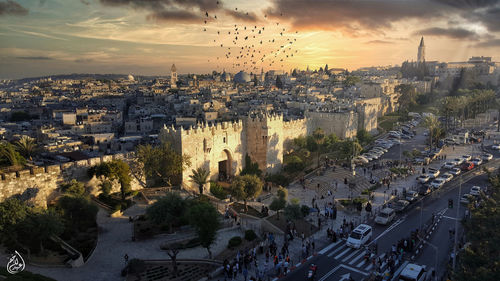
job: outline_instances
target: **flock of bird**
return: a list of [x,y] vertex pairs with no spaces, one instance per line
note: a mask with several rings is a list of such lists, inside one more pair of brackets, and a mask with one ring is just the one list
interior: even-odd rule
[[[248,72],[256,72],[260,69],[267,68],[279,68],[283,69],[286,61],[297,55],[298,51],[295,47],[296,45],[298,31],[291,32],[282,26],[279,21],[271,22],[267,20],[267,15],[264,15],[265,23],[261,25],[252,24],[252,25],[237,24],[231,25],[221,17],[218,18],[216,14],[210,14],[205,11],[203,32],[214,33],[213,43],[224,50],[223,56],[217,57],[213,63],[217,63],[217,69],[220,69],[220,65],[227,66],[232,66],[232,69],[242,69]],[[246,12],[240,12],[236,7],[234,13],[242,13],[241,18],[253,16]],[[282,12],[279,17],[284,17]],[[210,58],[207,62],[211,62]]]

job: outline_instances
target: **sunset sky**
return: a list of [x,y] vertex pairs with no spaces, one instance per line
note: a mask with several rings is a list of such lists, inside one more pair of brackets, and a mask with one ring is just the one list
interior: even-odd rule
[[[169,75],[171,63],[175,63],[180,73],[206,73],[213,70],[237,72],[241,69],[285,69],[325,66],[353,69],[365,66],[396,65],[405,60],[416,60],[417,48],[421,35],[425,38],[426,60],[451,61],[463,61],[476,55],[492,56],[495,61],[500,61],[500,0],[262,0],[34,0],[0,0],[0,79],[71,73],[114,73],[142,75]],[[239,49],[254,44],[256,64],[249,68],[250,58],[236,58]],[[262,60],[256,59],[258,51],[269,56]],[[235,24],[240,32],[238,40],[234,40]],[[262,28],[262,34],[252,37]],[[229,47],[232,54],[226,59]],[[242,36],[249,36],[246,42]]]

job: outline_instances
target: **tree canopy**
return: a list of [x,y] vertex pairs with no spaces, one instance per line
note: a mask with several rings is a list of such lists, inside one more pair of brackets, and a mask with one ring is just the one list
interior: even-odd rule
[[151,220],[157,224],[166,224],[169,226],[169,230],[172,231],[173,226],[179,224],[185,214],[187,207],[186,201],[181,197],[179,193],[175,192],[170,192],[165,196],[160,198],[152,205],[146,210],[146,214]]
[[246,203],[247,205],[247,200],[255,198],[262,192],[263,183],[260,178],[254,175],[245,175],[241,176],[236,176],[231,185],[230,191],[232,196],[233,196],[238,200],[243,200],[245,204],[245,208],[247,208]]
[[200,202],[190,207],[188,211],[188,217],[191,225],[193,225],[197,233],[200,240],[201,245],[207,249],[210,259],[212,258],[212,254],[210,248],[216,238],[218,228],[220,224],[219,219],[219,215],[217,211],[214,206],[207,202]]
[[203,194],[203,187],[207,182],[208,177],[209,175],[209,171],[201,167],[200,167],[195,170],[193,168],[192,173],[192,175],[190,175],[191,180],[197,184],[199,189],[199,193],[202,194]]
[[121,195],[123,200],[130,191],[131,187],[131,182],[130,169],[127,163],[122,160],[113,160],[109,162],[104,162],[93,167],[89,168],[88,173],[89,177],[95,176],[100,177],[102,176],[112,181],[116,179],[120,184]]

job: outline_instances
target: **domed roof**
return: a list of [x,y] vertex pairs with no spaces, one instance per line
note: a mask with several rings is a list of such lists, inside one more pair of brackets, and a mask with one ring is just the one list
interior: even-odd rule
[[130,81],[134,81],[134,77],[130,74],[128,76],[128,80]]
[[251,78],[249,74],[243,71],[239,71],[234,77],[234,81],[237,83],[247,83],[251,81]]

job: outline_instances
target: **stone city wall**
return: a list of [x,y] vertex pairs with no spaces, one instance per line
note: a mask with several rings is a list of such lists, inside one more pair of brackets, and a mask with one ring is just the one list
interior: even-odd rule
[[[83,160],[41,167],[41,166],[30,167],[29,169],[1,174],[0,185],[0,203],[5,200],[14,196],[19,196],[22,200],[26,200],[38,206],[46,207],[48,202],[60,195],[58,188],[61,183],[75,179],[84,183],[90,192],[96,196],[100,192],[98,187],[99,181],[94,177],[90,180],[87,175],[87,170],[92,166],[115,159],[130,159],[134,156],[131,154],[115,154]],[[136,190],[143,188],[133,176],[132,189]],[[119,191],[119,186],[115,181],[112,192]]]

